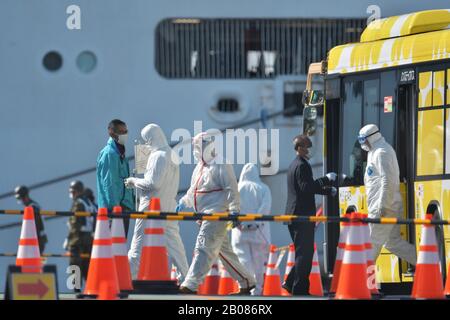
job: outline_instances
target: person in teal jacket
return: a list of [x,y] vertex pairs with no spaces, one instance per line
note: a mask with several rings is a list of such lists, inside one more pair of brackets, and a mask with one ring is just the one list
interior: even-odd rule
[[[130,171],[128,159],[125,156],[125,145],[128,131],[125,122],[115,119],[109,123],[108,128],[110,137],[105,147],[100,152],[97,159],[96,175],[97,179],[98,208],[107,208],[111,212],[114,206],[121,206],[123,211],[130,211],[134,210],[134,199],[133,190],[125,188],[124,183],[124,179],[130,177]],[[129,219],[124,219],[125,234],[128,234]]]

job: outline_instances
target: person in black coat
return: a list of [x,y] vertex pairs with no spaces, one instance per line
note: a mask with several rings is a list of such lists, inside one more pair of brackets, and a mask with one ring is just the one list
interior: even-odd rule
[[[290,165],[287,176],[288,190],[286,209],[286,214],[291,214],[301,216],[314,216],[316,212],[315,194],[330,195],[334,196],[337,192],[336,188],[331,185],[336,179],[336,173],[329,173],[325,176],[317,179],[313,179],[312,168],[308,161],[312,144],[311,140],[305,135],[297,135],[293,141],[297,156]],[[295,247],[295,264],[282,287],[294,295],[309,295],[309,276],[311,269],[314,250],[314,235],[315,223],[309,223],[291,222],[288,227],[291,237]]]

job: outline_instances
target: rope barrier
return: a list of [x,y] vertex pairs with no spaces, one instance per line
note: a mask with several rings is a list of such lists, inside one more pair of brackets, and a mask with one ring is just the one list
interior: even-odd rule
[[[28,186],[29,191],[55,184],[66,180],[75,178],[84,175],[92,173],[96,171],[96,167],[92,167],[79,171],[75,172],[44,181],[34,184]],[[263,118],[262,116],[228,127],[220,128],[220,133],[225,133],[229,129],[236,129],[244,127],[261,122]],[[283,115],[289,114],[291,112],[299,110],[297,106],[291,106],[291,107],[266,115],[268,116],[263,117],[267,120]],[[11,197],[15,195],[15,191],[10,191],[0,195],[0,199]],[[171,143],[169,147],[173,148],[181,143],[188,143],[188,141],[184,140],[183,141]],[[135,156],[125,157],[130,161],[135,160]]]
[[287,245],[285,246],[279,247],[274,250],[276,251],[285,251],[289,250],[289,245]]
[[[41,258],[68,258],[73,257],[90,258],[90,254],[87,253],[83,253],[78,255],[74,255],[69,253],[57,254],[47,254],[43,253],[45,254],[41,254]],[[0,253],[0,257],[16,257],[17,255],[17,253]]]
[[[211,214],[191,212],[160,212],[156,211],[146,212],[124,212],[120,214],[107,213],[109,218],[151,219],[162,220],[197,221],[197,220],[206,221],[238,221],[242,222],[253,221],[285,222],[289,223],[296,222],[304,223],[308,222],[315,223],[319,222],[330,223],[353,222],[357,222],[381,224],[397,224],[406,225],[410,224],[419,225],[446,225],[450,224],[450,220],[407,219],[389,218],[360,218],[352,219],[344,217],[310,216],[301,216],[290,214],[270,215],[266,215],[254,213],[244,214],[232,214],[225,212],[220,212]],[[82,217],[97,216],[90,212],[53,211],[41,210],[40,213],[43,216],[62,216],[69,217],[71,216]],[[23,214],[23,210],[0,210],[0,214],[11,215],[18,215]]]

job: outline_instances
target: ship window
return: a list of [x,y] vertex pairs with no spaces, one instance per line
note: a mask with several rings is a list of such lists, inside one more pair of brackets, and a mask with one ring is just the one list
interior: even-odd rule
[[180,18],[170,18],[162,21],[156,26],[155,45],[155,68],[161,76],[171,79],[205,78],[228,79],[243,79],[273,78],[279,75],[291,75],[306,74],[310,63],[326,59],[327,52],[333,47],[341,44],[358,41],[366,22],[366,18],[330,19],[228,19],[224,18],[212,19]]
[[82,51],[78,56],[76,62],[77,66],[81,72],[85,73],[89,73],[93,71],[95,68],[97,63],[97,59],[94,53],[89,51]]
[[43,60],[43,64],[45,68],[49,71],[53,72],[58,70],[61,68],[63,60],[62,61],[62,56],[56,51],[50,51],[44,56]]
[[229,113],[238,112],[239,110],[239,104],[237,100],[233,99],[220,99],[218,102],[217,106],[217,110],[220,112]]

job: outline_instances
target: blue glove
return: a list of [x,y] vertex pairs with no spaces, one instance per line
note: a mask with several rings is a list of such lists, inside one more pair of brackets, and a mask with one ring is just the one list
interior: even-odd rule
[[180,212],[181,211],[183,212],[186,208],[186,206],[181,202],[180,201],[177,205],[176,210],[175,208],[176,213]]
[[[240,226],[241,224],[241,222],[236,220],[233,220],[232,223],[232,228],[235,228]],[[230,215],[239,215],[239,212],[230,212]]]

